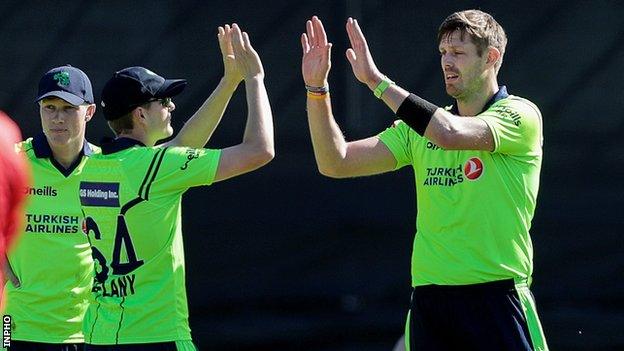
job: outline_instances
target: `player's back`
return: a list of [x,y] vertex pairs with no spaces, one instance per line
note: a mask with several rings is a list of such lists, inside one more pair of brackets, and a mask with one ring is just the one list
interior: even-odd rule
[[92,247],[96,269],[92,302],[85,318],[85,338],[87,343],[95,344],[159,342],[177,340],[190,340],[184,273],[184,255],[181,228],[181,196],[185,190],[192,186],[211,183],[219,156],[219,151],[201,149],[144,147],[126,139],[119,142],[110,151],[103,147],[103,154],[92,159],[85,168],[80,187],[80,197],[85,219],[85,225]]

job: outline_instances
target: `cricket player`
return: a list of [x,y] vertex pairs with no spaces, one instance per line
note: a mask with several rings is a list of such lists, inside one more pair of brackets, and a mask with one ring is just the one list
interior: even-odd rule
[[[94,267],[90,245],[82,229],[82,215],[78,195],[79,183],[84,165],[92,155],[100,152],[100,148],[85,140],[86,123],[94,116],[96,110],[91,83],[87,75],[78,68],[67,65],[51,69],[41,78],[37,98],[42,127],[42,133],[26,140],[18,146],[26,156],[33,173],[33,184],[27,191],[29,200],[26,210],[26,224],[20,240],[7,255],[10,265],[7,275],[10,281],[6,284],[6,313],[12,317],[11,351],[69,351],[82,350],[84,341],[82,325],[92,287]],[[236,67],[228,33],[231,27],[219,28],[218,38],[224,65],[224,75],[214,91],[174,138],[167,143],[171,146],[203,147],[218,124],[233,93],[243,78]]]
[[507,40],[504,30],[489,14],[474,9],[451,14],[440,26],[437,40],[446,91],[456,102],[448,108],[441,108],[402,88],[380,72],[376,66],[357,20],[349,18],[346,27],[351,46],[346,53],[355,77],[364,84],[395,113],[398,119],[391,127],[377,135],[365,139],[346,142],[333,116],[327,80],[330,67],[330,44],[321,22],[316,16],[308,21],[301,37],[303,52],[302,71],[307,90],[307,108],[310,131],[319,171],[325,175],[338,178],[378,174],[409,166],[414,170],[418,211],[411,266],[413,293],[405,330],[406,350],[548,350],[529,287],[532,272],[533,254],[529,231],[536,204],[542,156],[542,121],[539,109],[527,99],[509,94],[506,87],[498,84],[497,75],[502,63]]
[[[105,117],[116,135],[116,140],[102,146],[102,153],[91,158],[83,170],[79,194],[85,217],[85,228],[91,244],[96,268],[92,299],[84,319],[85,350],[195,350],[190,333],[185,282],[185,269],[181,217],[181,196],[190,187],[207,185],[252,171],[269,162],[274,156],[272,115],[264,83],[264,71],[259,56],[250,44],[249,38],[235,23],[227,34],[230,38],[236,70],[244,77],[248,108],[247,122],[242,143],[220,150],[174,147],[167,143],[155,148],[156,141],[172,135],[171,120],[175,105],[172,99],[184,89],[185,81],[165,79],[142,67],[130,67],[115,73],[102,90],[102,104]],[[206,220],[210,222],[210,206],[206,206]]]

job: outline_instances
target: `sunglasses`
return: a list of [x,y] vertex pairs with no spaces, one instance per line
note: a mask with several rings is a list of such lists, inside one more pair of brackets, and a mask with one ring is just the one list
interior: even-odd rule
[[170,106],[172,102],[172,98],[168,97],[164,98],[161,98],[151,99],[146,102],[149,103],[156,101],[159,101],[162,106],[164,107],[168,107]]

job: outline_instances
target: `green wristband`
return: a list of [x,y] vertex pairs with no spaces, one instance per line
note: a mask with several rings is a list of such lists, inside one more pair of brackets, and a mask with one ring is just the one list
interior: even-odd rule
[[373,92],[376,98],[381,99],[382,95],[387,89],[391,84],[395,84],[394,82],[387,77],[384,76],[380,82],[375,88]]

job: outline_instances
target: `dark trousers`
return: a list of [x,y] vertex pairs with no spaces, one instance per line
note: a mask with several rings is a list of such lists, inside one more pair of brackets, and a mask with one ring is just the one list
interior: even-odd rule
[[479,350],[506,351],[533,351],[533,345],[522,303],[515,286],[514,280],[506,280],[479,284],[455,286],[439,286],[435,285],[419,286],[413,289],[408,326],[410,351],[428,350],[433,351]]
[[97,345],[85,344],[84,351],[177,351],[176,342],[163,342],[161,343],[133,344],[109,345]]

